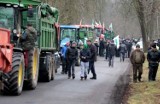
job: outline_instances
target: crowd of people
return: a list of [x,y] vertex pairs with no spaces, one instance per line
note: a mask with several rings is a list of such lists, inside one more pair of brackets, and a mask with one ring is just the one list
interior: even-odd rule
[[77,43],[73,41],[74,42],[69,43],[69,42],[64,45],[61,50],[62,66],[62,72],[60,73],[64,74],[68,74],[68,79],[70,79],[72,77],[73,80],[75,77],[75,64],[78,58],[80,58],[81,62],[80,60],[81,64],[80,62],[81,67],[81,71],[80,76],[81,80],[85,79],[85,80],[87,79],[87,75],[91,72],[93,76],[93,77],[89,78],[96,81],[97,77],[94,64],[96,57],[96,49],[94,45],[92,44],[91,40],[87,40],[87,43],[85,44],[81,44],[80,47],[80,52],[78,52],[77,45]]
[[[114,58],[115,56],[120,57],[120,62],[124,62],[125,60],[125,58],[130,58],[131,63],[133,66],[133,82],[137,83],[136,82],[138,81],[141,82],[143,70],[143,64],[145,61],[145,55],[142,49],[139,44],[137,44],[135,49],[132,48],[133,44],[135,44],[133,40],[127,39],[121,41],[119,47],[116,46],[114,40],[110,40],[98,39],[100,40],[95,40],[94,44],[92,44],[91,40],[87,40],[86,44],[81,44],[80,47],[80,52],[78,52],[77,48],[77,44],[76,42],[72,42],[71,45],[69,42],[64,45],[61,50],[62,64],[62,74],[68,74],[68,78],[69,80],[72,76],[73,80],[75,77],[75,63],[78,57],[79,57],[81,61],[80,65],[81,67],[80,78],[81,80],[85,79],[86,80],[87,79],[87,75],[91,72],[93,76],[89,79],[97,79],[94,63],[97,59],[97,56],[104,57],[108,62],[109,67],[114,67]],[[155,81],[156,79],[156,74],[158,69],[160,58],[160,53],[159,49],[157,49],[158,44],[154,42],[152,43],[151,43],[149,49],[148,47],[147,59],[149,64],[148,65],[149,70],[148,79],[150,81]]]

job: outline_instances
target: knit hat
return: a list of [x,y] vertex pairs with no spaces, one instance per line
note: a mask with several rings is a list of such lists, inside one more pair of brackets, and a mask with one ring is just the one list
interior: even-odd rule
[[152,48],[156,48],[156,44],[154,42],[151,46]]
[[138,44],[137,43],[136,48],[140,48],[140,45]]

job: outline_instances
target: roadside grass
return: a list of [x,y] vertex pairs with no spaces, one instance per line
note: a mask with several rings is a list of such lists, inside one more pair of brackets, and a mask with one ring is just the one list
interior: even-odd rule
[[[129,94],[127,102],[129,104],[160,104],[160,67],[159,65],[159,69],[157,73],[156,81],[154,82],[148,82],[148,64],[147,60],[146,60],[143,67],[143,71],[142,80],[144,82],[133,83],[133,77],[132,79],[131,77],[131,81],[129,85],[129,92],[128,92]],[[132,77],[133,73],[131,76]]]

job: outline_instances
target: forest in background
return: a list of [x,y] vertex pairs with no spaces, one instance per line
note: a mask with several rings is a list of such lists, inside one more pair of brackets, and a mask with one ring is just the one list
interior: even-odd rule
[[46,2],[55,7],[59,9],[60,16],[59,21],[59,23],[64,24],[79,24],[82,19],[82,24],[92,24],[92,20],[99,22],[99,20],[102,24],[104,23],[106,28],[108,28],[111,23],[113,24],[113,29],[117,36],[118,35],[119,35],[124,38],[141,37],[144,39],[145,45],[146,47],[148,42],[154,39],[160,38],[160,17],[160,0],[43,0],[41,1]]

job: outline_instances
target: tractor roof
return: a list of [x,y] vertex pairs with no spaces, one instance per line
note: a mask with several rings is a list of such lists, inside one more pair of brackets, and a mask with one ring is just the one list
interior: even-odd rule
[[81,28],[92,28],[92,25],[80,25]]
[[72,25],[60,25],[60,28],[71,29],[78,29],[79,27],[80,26]]

